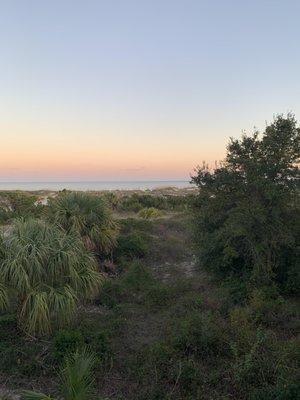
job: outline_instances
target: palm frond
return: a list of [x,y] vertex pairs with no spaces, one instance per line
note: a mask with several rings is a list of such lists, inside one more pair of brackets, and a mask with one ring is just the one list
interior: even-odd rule
[[62,326],[70,321],[74,313],[79,299],[90,298],[98,291],[102,281],[101,275],[97,270],[96,262],[91,252],[86,249],[78,233],[74,231],[68,233],[56,226],[39,220],[29,219],[24,220],[20,219],[15,221],[10,232],[2,243],[1,252],[4,258],[0,265],[0,307],[8,307],[8,288],[14,290],[18,299],[18,317],[25,331],[34,335],[45,335],[51,332],[55,326]]
[[6,287],[13,289],[17,293],[19,304],[19,317],[21,324],[28,333],[42,335],[50,333],[56,325],[61,326],[69,321],[73,315],[79,298],[90,298],[99,289],[101,282],[101,276],[97,270],[94,257],[85,247],[78,233],[74,232],[67,233],[56,226],[39,220],[28,219],[24,220],[16,220],[10,233],[3,242],[4,258],[0,265],[0,305],[6,306],[8,302]]
[[50,201],[50,214],[59,225],[67,232],[78,232],[83,239],[88,249],[104,253],[108,253],[115,245],[118,232],[118,227],[116,223],[113,219],[111,213],[103,199],[97,196],[84,193],[65,193]]
[[44,394],[31,391],[23,391],[21,395],[22,400],[54,400],[52,397],[45,395]]
[[95,357],[88,349],[84,348],[66,357],[66,358],[63,370],[62,371],[62,390],[65,400],[90,400],[94,397],[94,393],[93,386],[94,385],[93,370],[95,363]]
[[7,286],[0,282],[0,310],[4,310],[7,309],[9,302],[8,290]]
[[73,316],[76,308],[77,300],[77,296],[75,291],[68,285],[60,288],[49,288],[47,303],[48,301],[50,315],[51,315],[53,320],[55,320],[57,326],[61,327],[69,323]]
[[20,313],[20,318],[25,329],[28,333],[32,334],[36,333],[40,335],[47,334],[51,332],[51,324],[50,319],[49,304],[47,300],[47,293],[43,291],[36,290],[29,293],[25,299],[22,305]]

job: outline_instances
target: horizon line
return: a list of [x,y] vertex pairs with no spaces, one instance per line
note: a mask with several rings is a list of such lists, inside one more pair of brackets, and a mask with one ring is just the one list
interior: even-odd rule
[[33,180],[3,180],[5,181],[0,180],[0,184],[3,183],[103,183],[101,182],[108,183],[124,183],[128,182],[132,183],[133,182],[140,183],[147,182],[151,183],[160,182],[190,182],[190,180],[188,179],[155,179],[149,180],[145,179],[133,180],[125,179],[127,180],[37,180],[39,181]]

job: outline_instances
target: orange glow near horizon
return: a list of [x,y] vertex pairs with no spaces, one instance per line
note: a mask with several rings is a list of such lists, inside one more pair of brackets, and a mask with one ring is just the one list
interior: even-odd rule
[[[1,21],[0,106],[0,182],[94,180],[188,180],[195,167],[204,161],[212,166],[224,158],[229,137],[239,138],[243,130],[250,134],[255,126],[262,131],[276,114],[291,111],[300,119],[299,74],[300,58],[298,48],[300,3],[295,1],[287,7],[282,1],[271,7],[268,1],[241,2],[211,1],[155,1],[75,1],[54,0],[50,1],[5,1],[1,3]],[[279,49],[283,49],[285,56],[275,58]]]
[[48,129],[34,130],[6,126],[0,127],[1,131],[12,132],[2,139],[2,156],[0,160],[0,180],[77,180],[110,180],[179,179],[189,180],[194,168],[204,160],[212,163],[216,159],[223,157],[222,151],[217,152],[212,144],[191,146],[181,134],[181,139],[172,138],[168,135],[146,137],[135,135],[130,136],[127,132],[104,134],[92,132],[76,132],[70,135],[70,131],[53,134]]

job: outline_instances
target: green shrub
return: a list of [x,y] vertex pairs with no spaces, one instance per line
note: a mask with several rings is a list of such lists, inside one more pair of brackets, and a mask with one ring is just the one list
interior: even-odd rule
[[248,281],[249,277],[256,287],[277,284],[282,288],[292,283],[289,279],[289,275],[294,276],[296,259],[299,259],[299,247],[298,243],[299,231],[299,155],[300,129],[293,115],[289,114],[285,117],[280,114],[267,126],[262,134],[255,132],[249,136],[243,135],[241,139],[231,139],[227,147],[226,159],[216,169],[210,169],[205,166],[199,168],[191,181],[200,189],[194,203],[194,213],[195,241],[199,264],[222,279],[235,276],[239,279]]
[[247,302],[248,294],[248,283],[246,279],[245,280],[240,278],[240,277],[231,276],[221,281],[221,286],[225,293],[226,299],[224,298],[229,305],[230,306],[239,304],[243,305]]
[[24,192],[18,191],[9,191],[5,192],[0,192],[0,222],[5,223],[10,220],[14,218],[23,217],[37,217],[41,216],[44,206],[35,203],[38,199],[37,196],[32,195]]
[[183,238],[175,234],[171,233],[167,233],[165,237],[161,237],[157,238],[154,238],[149,251],[151,255],[151,259],[157,262],[163,262],[167,260],[173,262],[185,261],[187,257],[190,256],[190,252],[189,247],[186,242]]
[[185,395],[197,393],[197,399],[200,394],[200,387],[203,382],[203,378],[200,371],[199,367],[192,358],[182,360],[179,364],[178,383],[181,392],[185,394]]
[[121,219],[119,222],[121,234],[125,235],[131,233],[135,233],[141,235],[146,238],[146,237],[150,237],[148,236],[153,233],[154,226],[154,222],[149,220],[133,218],[127,218],[125,219]]
[[277,291],[271,287],[264,288],[256,289],[252,292],[250,299],[250,307],[253,314],[253,318],[259,323],[269,326],[275,326],[286,321],[290,317],[293,310],[289,308],[288,303],[282,298],[284,297],[279,296]]
[[141,292],[153,285],[155,281],[153,277],[148,268],[139,262],[135,262],[130,265],[128,270],[124,276],[122,280],[122,284],[124,288],[138,292]]
[[134,193],[134,194],[126,196],[120,199],[119,198],[118,208],[123,211],[132,211],[137,212],[144,208],[148,208],[152,207],[161,210],[179,211],[186,210],[189,206],[192,200],[193,195],[182,196],[174,195],[145,194],[138,194]]
[[115,279],[106,279],[103,285],[100,293],[96,301],[97,304],[105,306],[109,308],[113,308],[114,307],[121,301],[122,295],[122,289],[120,283]]
[[24,338],[18,330],[16,316],[13,314],[0,315],[0,373],[6,373],[13,377],[18,377],[31,378],[34,376],[38,376],[48,368],[47,361],[47,352],[46,350],[42,363],[39,358],[39,354],[44,353],[43,343],[29,341]]
[[148,250],[148,246],[146,240],[142,236],[137,233],[131,233],[125,234],[120,235],[117,241],[116,251],[115,249],[114,255],[117,260],[127,259],[142,258],[147,254]]
[[300,396],[300,387],[299,383],[294,383],[289,385],[279,386],[273,386],[265,388],[254,389],[250,394],[250,400],[298,400]]
[[104,332],[100,332],[95,334],[90,343],[93,350],[97,356],[98,357],[99,357],[101,361],[106,361],[109,357],[111,355],[111,351],[110,342],[108,338],[108,335]]
[[239,351],[244,351],[246,352],[249,348],[249,343],[252,341],[256,334],[254,322],[251,317],[251,312],[248,307],[236,307],[230,311],[229,318],[232,336],[234,338],[235,342],[234,346],[238,347]]
[[175,364],[174,351],[165,341],[160,341],[160,340],[146,346],[139,352],[133,355],[132,355],[130,364],[128,366],[136,378],[136,380],[141,388],[141,396],[137,399],[164,399],[170,389],[169,390],[169,385],[175,382],[175,378],[177,367]]
[[57,332],[54,338],[54,355],[57,360],[61,362],[68,354],[73,352],[80,348],[84,345],[84,338],[81,332],[76,330],[62,330]]
[[14,328],[16,327],[17,319],[15,314],[2,314],[4,315],[0,315],[0,332],[3,330],[1,329]]
[[152,219],[161,217],[162,213],[161,211],[153,207],[148,207],[150,208],[144,208],[140,211],[138,215],[140,218],[147,219]]
[[189,313],[185,318],[181,318],[173,330],[173,335],[171,338],[171,342],[175,349],[182,352],[187,355],[194,354],[201,358],[205,358],[219,354],[224,353],[226,350],[225,332],[220,323],[213,314],[209,312],[203,313],[196,311]]
[[[186,316],[187,311],[189,313],[195,311],[199,312],[204,309],[204,304],[202,296],[199,293],[191,291],[188,285],[186,294],[182,289],[184,288],[180,287],[177,291],[178,285],[176,283],[171,287],[172,294],[172,298],[176,300],[170,304],[170,309],[171,315],[177,317],[180,315]],[[181,288],[182,292],[179,292]]]
[[300,265],[299,258],[300,260],[299,254],[297,254],[297,258],[292,264],[289,268],[287,272],[286,280],[284,284],[284,292],[290,295],[296,295],[300,293]]
[[72,320],[79,300],[90,299],[99,289],[102,281],[102,277],[98,270],[96,261],[90,251],[86,250],[80,238],[76,234],[63,232],[58,226],[47,223],[39,219],[20,219],[15,220],[8,235],[3,238],[4,258],[1,262],[0,308],[7,310],[14,309],[17,315],[18,325],[27,333],[38,336],[48,335],[56,329],[64,326]]
[[145,290],[145,301],[148,307],[152,308],[153,307],[161,307],[166,306],[169,302],[173,294],[170,288],[163,284],[158,282],[155,282]]
[[167,304],[174,294],[174,290],[164,284],[157,281],[153,276],[149,269],[138,261],[135,261],[129,265],[127,270],[122,277],[116,280],[106,280],[103,286],[100,294],[96,303],[112,308],[116,308],[123,304],[130,302],[135,303],[149,307],[150,309],[154,308],[161,307]]
[[275,384],[276,382],[279,365],[278,364],[279,359],[278,359],[274,340],[273,339],[268,332],[258,329],[255,336],[251,339],[246,350],[244,346],[241,348],[239,343],[233,343],[232,348],[235,359],[233,370],[235,380],[239,388],[244,392],[246,392],[256,387],[262,387]]
[[87,248],[94,251],[100,256],[104,257],[104,255],[109,254],[115,246],[118,234],[118,226],[112,215],[111,211],[108,207],[106,202],[103,198],[84,192],[67,192],[59,194],[57,197],[49,199],[49,219],[53,221],[68,233],[75,232],[79,234]]
[[[44,352],[43,344],[39,343],[33,344],[29,341],[24,340],[22,337],[14,337],[9,340],[4,340],[0,342],[0,373],[6,373],[13,377],[16,376],[19,378],[28,378],[30,379],[35,376],[39,376],[44,373],[48,367],[47,362],[47,353],[42,363],[38,356]],[[15,332],[11,334],[15,335]]]

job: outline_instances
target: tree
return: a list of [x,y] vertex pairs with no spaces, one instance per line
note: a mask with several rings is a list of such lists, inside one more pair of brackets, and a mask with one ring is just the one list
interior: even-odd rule
[[244,135],[241,140],[231,139],[227,149],[227,156],[221,166],[212,171],[205,167],[199,169],[191,181],[200,188],[195,205],[195,238],[200,264],[223,277],[232,275],[249,278],[262,285],[274,282],[287,285],[296,285],[297,258],[299,246],[299,176],[300,130],[295,119],[291,114],[286,117],[279,116],[267,127],[261,136],[257,131],[251,136]]
[[[94,398],[94,393],[93,386],[94,382],[93,375],[93,370],[95,363],[95,357],[85,348],[82,350],[78,350],[74,353],[66,357],[63,368],[62,367],[60,375],[61,383],[61,395],[64,400],[90,400]],[[24,391],[22,396],[23,400],[55,400],[52,397],[31,391]]]
[[94,251],[99,255],[108,253],[112,250],[116,243],[118,228],[104,200],[98,196],[77,192],[67,192],[61,194],[54,199],[50,199],[50,217],[67,232],[78,232],[82,238],[87,248]]
[[[30,219],[24,220],[20,219],[14,222],[10,232],[3,239],[0,254],[2,258],[0,265],[0,305],[4,308],[8,308],[11,300],[17,299],[16,310],[20,327],[29,334],[40,335],[49,334],[55,327],[59,327],[69,322],[75,312],[78,301],[91,297],[99,288],[101,281],[101,276],[96,270],[95,261],[90,252],[86,250],[79,236],[73,233],[67,234],[55,226],[40,220]],[[13,307],[15,301],[10,303]]]

